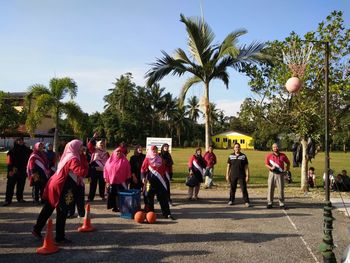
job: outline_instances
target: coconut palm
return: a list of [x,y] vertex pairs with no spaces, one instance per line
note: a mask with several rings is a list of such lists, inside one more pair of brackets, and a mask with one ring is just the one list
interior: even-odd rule
[[239,70],[248,63],[254,63],[262,60],[264,56],[260,52],[264,48],[265,44],[254,42],[248,45],[237,46],[238,37],[248,32],[244,29],[239,29],[228,34],[221,44],[213,44],[215,35],[207,23],[203,19],[195,18],[186,18],[182,13],[179,20],[185,24],[188,37],[189,56],[187,56],[184,50],[178,48],[172,57],[164,51],[162,51],[163,57],[158,59],[152,64],[152,68],[146,73],[147,83],[148,86],[152,85],[170,73],[181,76],[188,72],[192,75],[185,83],[181,91],[180,100],[183,102],[187,92],[192,85],[202,82],[204,84],[205,130],[205,144],[207,149],[210,143],[209,126],[209,85],[211,80],[216,79],[222,80],[227,88],[229,83],[229,76],[227,71],[229,67]]
[[[26,127],[29,133],[33,135],[34,131],[38,125],[45,116],[49,115],[53,118],[55,127],[54,140],[54,150],[57,151],[59,119],[62,114],[66,114],[69,122],[73,128],[75,132],[79,131],[81,126],[84,115],[80,107],[74,102],[72,100],[77,94],[77,85],[71,78],[65,77],[67,78],[51,78],[48,88],[43,85],[39,84],[32,85],[29,89],[26,98],[28,105],[29,111],[26,122]],[[63,102],[62,101],[68,93],[70,95],[71,101]]]
[[200,114],[199,105],[199,101],[197,97],[195,96],[193,96],[187,100],[187,102],[186,109],[187,109],[186,113],[189,117],[194,123],[197,123],[197,119],[199,118]]

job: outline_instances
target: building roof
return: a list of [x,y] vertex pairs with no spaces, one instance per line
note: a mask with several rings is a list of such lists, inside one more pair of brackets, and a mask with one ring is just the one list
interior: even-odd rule
[[234,131],[228,131],[221,133],[220,133],[212,136],[242,136],[242,135],[251,137],[251,135],[240,132]]
[[27,92],[7,92],[8,95],[15,98],[24,98],[26,96]]

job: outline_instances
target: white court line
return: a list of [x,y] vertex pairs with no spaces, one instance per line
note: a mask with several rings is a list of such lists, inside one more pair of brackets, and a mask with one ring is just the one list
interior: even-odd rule
[[283,210],[284,213],[290,222],[291,224],[299,235],[300,238],[306,247],[312,257],[314,258],[315,262],[319,263],[318,259],[316,257],[307,243],[304,239],[300,234],[296,226],[289,216],[285,210]]

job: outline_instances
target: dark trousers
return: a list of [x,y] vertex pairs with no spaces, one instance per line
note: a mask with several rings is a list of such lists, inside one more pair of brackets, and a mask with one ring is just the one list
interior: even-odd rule
[[237,183],[239,182],[243,197],[245,203],[250,203],[249,198],[248,192],[247,189],[246,179],[244,178],[233,177],[235,178],[231,178],[230,199],[230,201],[234,202],[235,198],[235,195],[237,187]]
[[75,212],[75,206],[77,207],[78,216],[83,217],[85,216],[85,185],[76,185],[74,188],[74,198],[75,204],[76,205],[71,206],[71,208],[68,212],[68,216],[74,216]]
[[125,190],[125,188],[120,184],[111,184],[108,190],[107,205],[107,209],[114,209],[115,211],[119,209],[119,192]]
[[145,208],[145,212],[154,211],[154,199],[155,195],[157,196],[157,200],[158,200],[161,207],[162,213],[164,217],[166,217],[172,213],[170,213],[169,202],[169,194],[160,181],[154,176],[152,176],[148,181],[146,186],[146,190],[144,196]]
[[23,193],[25,185],[26,180],[26,176],[25,172],[19,171],[16,172],[16,173],[11,176],[8,176],[7,179],[6,194],[5,201],[11,204],[14,193],[14,189],[16,185],[16,195],[17,201],[23,200]]
[[[57,216],[56,221],[56,240],[61,240],[65,238],[65,227],[67,215],[67,209],[62,209],[59,205],[56,209]],[[39,215],[35,227],[34,225],[34,230],[37,232],[41,232],[45,225],[47,221],[50,217],[55,209],[55,208],[51,206],[48,202],[45,202],[45,204],[42,209]]]
[[95,170],[92,174],[90,180],[90,186],[88,198],[91,201],[93,201],[95,197],[97,186],[97,182],[99,186],[99,194],[101,198],[105,198],[105,182],[103,176],[103,172]]
[[32,193],[33,202],[34,201],[39,202],[39,198],[41,201],[43,193],[48,180],[47,179],[45,175],[45,178],[40,178],[37,182],[33,182]]

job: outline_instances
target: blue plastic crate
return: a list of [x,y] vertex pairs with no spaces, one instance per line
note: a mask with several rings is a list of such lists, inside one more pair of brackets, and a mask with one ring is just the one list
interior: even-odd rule
[[121,217],[125,218],[132,219],[137,211],[141,209],[141,205],[140,190],[135,189],[132,189],[128,190],[124,190],[120,192],[119,193],[119,207],[121,215]]

